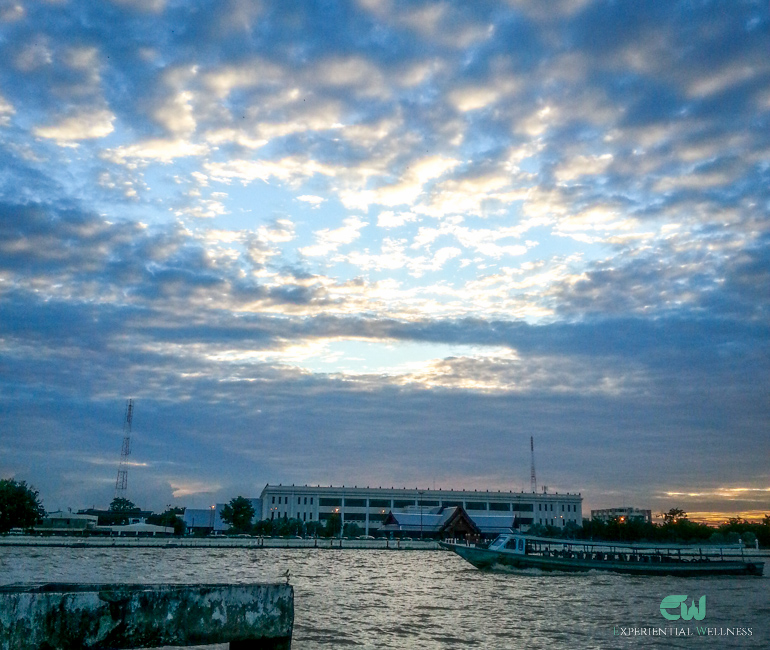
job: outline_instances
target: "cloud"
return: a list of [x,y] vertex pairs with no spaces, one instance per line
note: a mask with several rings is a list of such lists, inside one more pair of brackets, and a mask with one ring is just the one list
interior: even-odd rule
[[48,39],[43,36],[39,36],[34,42],[29,43],[19,50],[14,60],[16,68],[23,72],[31,72],[39,69],[52,63],[53,59],[52,52],[48,44]]
[[201,144],[196,144],[183,139],[155,139],[141,142],[132,145],[128,145],[106,150],[103,157],[107,160],[116,164],[131,166],[150,161],[157,161],[163,163],[169,163],[178,158],[183,158],[193,156],[201,156],[208,152],[208,146]]
[[558,181],[563,182],[573,181],[585,175],[595,175],[603,173],[611,163],[613,158],[612,154],[604,154],[597,156],[579,156],[563,163],[556,169],[555,174]]
[[193,495],[209,495],[216,494],[223,486],[218,483],[209,483],[202,481],[190,481],[184,479],[180,480],[173,480],[169,481],[173,497],[178,498],[189,497]]
[[303,195],[297,197],[297,200],[303,202],[310,204],[314,207],[318,207],[326,200],[322,197],[314,195]]
[[15,110],[11,104],[0,94],[0,126],[7,126],[10,124],[11,118],[15,113]]
[[[5,3],[0,53],[8,64],[1,81],[0,270],[1,408],[16,439],[1,442],[4,470],[44,482],[46,491],[77,502],[98,497],[115,477],[67,449],[93,449],[92,460],[116,454],[104,424],[130,391],[143,400],[147,422],[137,489],[163,506],[174,496],[189,504],[258,490],[255,480],[390,480],[417,480],[428,472],[505,487],[529,466],[513,468],[498,451],[530,436],[532,421],[551,453],[545,471],[596,498],[616,499],[618,483],[629,487],[628,500],[658,504],[703,490],[721,513],[725,500],[711,493],[721,485],[766,487],[768,332],[769,77],[766,6],[717,1],[708,12],[671,2],[623,4],[600,0],[489,3],[372,1],[338,3],[124,2]],[[416,349],[415,366],[397,376],[343,365],[339,346],[362,340],[389,360]],[[485,347],[485,352],[445,352],[454,344]],[[160,462],[175,458],[174,474]]]
[[166,5],[166,0],[109,0],[114,4],[141,12],[157,13],[162,12]]
[[394,228],[402,226],[408,222],[416,221],[418,216],[409,212],[394,213],[393,211],[383,211],[378,215],[377,226],[383,228]]
[[401,180],[395,183],[385,184],[374,190],[344,190],[340,192],[340,199],[348,209],[368,209],[370,205],[375,204],[387,206],[395,206],[413,203],[422,192],[425,184],[441,176],[459,164],[458,160],[435,156],[416,159],[401,175]]
[[9,2],[0,7],[0,22],[14,22],[23,18],[26,14],[23,4],[16,2]]
[[313,76],[315,82],[334,87],[345,87],[365,96],[371,95],[376,96],[387,96],[388,92],[383,75],[376,66],[362,57],[335,57],[319,62]]
[[56,140],[57,144],[65,146],[73,142],[81,140],[103,138],[114,131],[113,123],[116,116],[107,110],[95,110],[64,118],[54,125],[37,127],[32,131],[36,136]]
[[351,217],[343,220],[343,226],[336,229],[323,229],[315,233],[316,243],[311,246],[300,248],[299,251],[303,255],[311,257],[318,256],[323,256],[335,251],[342,245],[351,243],[360,237],[360,231],[368,224],[357,217]]
[[193,113],[193,109],[190,103],[193,98],[193,94],[188,91],[182,91],[165,100],[153,113],[154,119],[166,129],[170,133],[176,136],[185,136],[194,132],[196,128],[196,121]]
[[273,178],[281,181],[296,182],[315,175],[335,176],[337,170],[333,167],[297,156],[284,158],[278,161],[258,160],[234,160],[224,163],[206,163],[205,168],[213,179],[224,182],[228,182],[232,179],[240,180],[244,185],[257,180],[268,181]]

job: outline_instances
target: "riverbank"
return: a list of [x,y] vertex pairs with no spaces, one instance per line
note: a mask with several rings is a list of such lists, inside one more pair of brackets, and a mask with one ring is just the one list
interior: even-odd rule
[[182,538],[120,537],[9,536],[0,538],[0,547],[52,547],[75,548],[152,548],[161,549],[198,548],[247,548],[350,549],[401,550],[442,550],[437,542],[413,540],[409,541],[381,539],[364,540],[350,539],[306,539],[218,537],[205,538],[187,537]]

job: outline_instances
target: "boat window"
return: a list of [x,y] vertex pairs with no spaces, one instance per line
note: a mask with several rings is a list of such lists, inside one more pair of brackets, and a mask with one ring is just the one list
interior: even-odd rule
[[505,548],[516,550],[516,546],[517,542],[515,538],[511,539],[506,543]]

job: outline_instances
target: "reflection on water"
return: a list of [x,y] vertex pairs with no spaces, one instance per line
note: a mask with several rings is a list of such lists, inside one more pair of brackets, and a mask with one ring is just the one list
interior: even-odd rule
[[[527,648],[628,648],[642,646],[660,648],[770,648],[770,578],[707,578],[635,577],[595,573],[584,575],[482,573],[449,552],[365,550],[275,549],[28,548],[0,547],[0,583],[53,581],[177,583],[279,581],[288,567],[295,590],[294,650],[313,650],[350,647],[386,649]],[[676,624],[663,619],[658,608],[663,596],[686,593],[692,597],[707,596],[707,617],[700,625],[715,628],[752,628],[752,636],[633,638],[613,636],[613,628],[665,628]],[[679,623],[695,632],[695,621]]]

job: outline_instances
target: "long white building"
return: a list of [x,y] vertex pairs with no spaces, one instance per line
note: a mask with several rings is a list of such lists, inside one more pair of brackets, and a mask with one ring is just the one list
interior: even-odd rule
[[368,534],[379,527],[390,511],[412,509],[461,506],[473,517],[510,514],[523,529],[535,524],[565,526],[570,522],[582,526],[582,496],[578,493],[531,493],[521,492],[437,490],[410,488],[332,487],[267,484],[261,494],[261,519],[294,518],[304,521],[327,521],[334,513],[339,514],[343,523],[355,522]]

